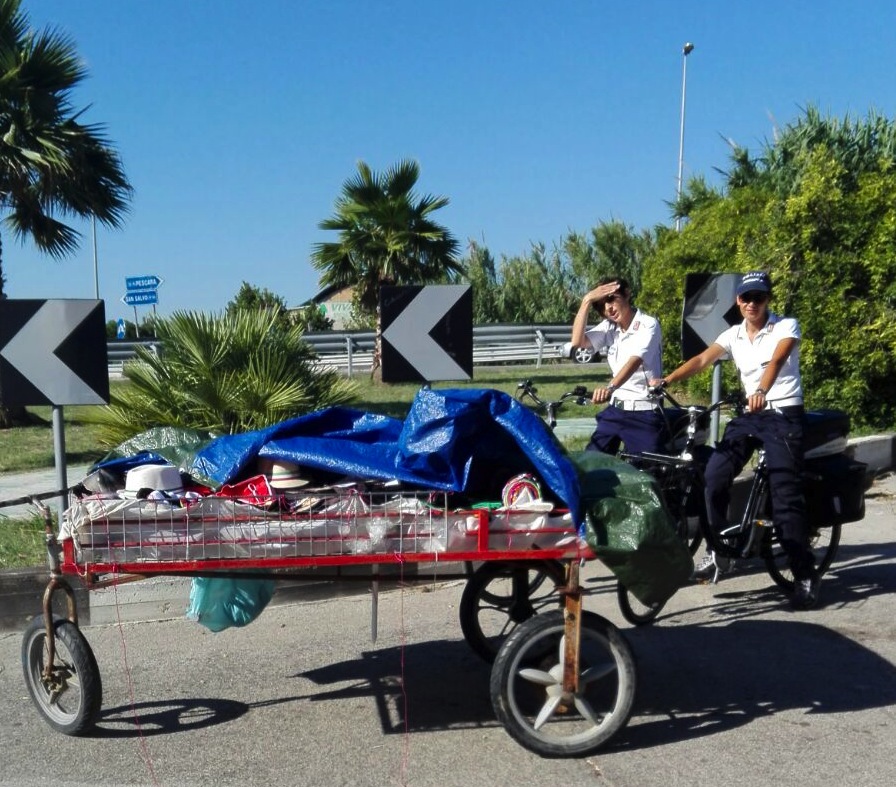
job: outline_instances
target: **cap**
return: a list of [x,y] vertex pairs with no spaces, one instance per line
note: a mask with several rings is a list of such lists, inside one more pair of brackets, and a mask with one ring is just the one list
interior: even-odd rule
[[741,280],[736,289],[736,295],[740,296],[748,292],[763,292],[770,293],[772,288],[771,284],[771,280],[768,274],[762,271],[752,271],[743,275]]

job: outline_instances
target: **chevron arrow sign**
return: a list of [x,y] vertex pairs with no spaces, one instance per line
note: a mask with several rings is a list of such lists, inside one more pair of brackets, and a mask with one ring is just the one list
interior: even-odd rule
[[743,320],[736,302],[736,288],[742,278],[741,274],[721,273],[692,273],[685,276],[685,294],[681,334],[683,359],[688,359],[699,354],[713,343],[724,330]]
[[109,403],[109,390],[107,348],[105,330],[104,302],[100,300],[59,299],[55,300],[0,300],[0,400],[6,405],[80,405]]
[[382,338],[382,378],[384,382],[427,382],[453,380],[468,380],[472,378],[472,292],[469,285],[421,285],[415,286],[383,286],[380,291],[380,305],[383,329]]

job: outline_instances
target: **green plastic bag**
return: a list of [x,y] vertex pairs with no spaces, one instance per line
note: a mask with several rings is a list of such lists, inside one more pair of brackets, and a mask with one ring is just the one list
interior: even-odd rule
[[570,454],[579,474],[582,507],[585,514],[585,539],[597,556],[616,576],[623,585],[643,604],[663,603],[688,581],[694,569],[692,557],[678,536],[673,522],[662,500],[657,483],[653,477],[612,456],[592,451]]

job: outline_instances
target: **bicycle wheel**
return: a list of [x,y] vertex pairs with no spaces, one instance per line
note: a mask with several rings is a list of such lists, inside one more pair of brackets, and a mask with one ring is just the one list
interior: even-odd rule
[[617,599],[620,610],[626,621],[636,626],[646,625],[654,621],[666,603],[662,602],[647,605],[639,601],[621,582],[617,582]]
[[679,537],[686,545],[691,555],[695,554],[702,540],[706,519],[706,513],[702,486],[699,482],[696,472],[689,468],[673,467],[644,468],[657,479],[667,509],[675,524]]
[[[819,576],[823,575],[830,567],[836,555],[840,539],[842,525],[838,523],[833,525],[818,527],[812,527],[810,531],[810,546],[815,557],[816,570]],[[793,590],[794,584],[794,579],[789,567],[787,556],[776,537],[771,536],[768,547],[763,556],[766,568],[774,582],[788,592]]]
[[565,567],[557,561],[523,561],[511,562],[487,561],[477,568],[468,580],[463,592],[459,607],[460,626],[466,640],[473,650],[488,662],[494,661],[501,644],[517,625],[551,606],[556,606],[562,601],[555,587],[565,581]]
[[77,626],[69,621],[54,617],[55,658],[46,677],[47,663],[47,636],[44,617],[40,615],[34,618],[24,632],[21,655],[26,685],[32,700],[43,718],[57,731],[72,736],[82,735],[93,727],[100,711],[102,700],[102,688],[99,670],[92,650]]
[[565,625],[563,611],[554,611],[534,617],[516,628],[501,647],[492,669],[490,684],[490,694],[497,718],[511,736],[525,748],[544,757],[572,757],[592,754],[624,727],[631,714],[636,688],[636,670],[633,652],[623,635],[612,623],[594,613],[582,612],[578,688],[574,696],[564,696],[562,688],[565,656]]

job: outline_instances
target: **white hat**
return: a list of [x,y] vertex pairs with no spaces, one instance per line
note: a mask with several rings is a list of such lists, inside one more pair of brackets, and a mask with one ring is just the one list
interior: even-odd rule
[[271,487],[275,489],[288,489],[301,487],[308,484],[309,480],[301,477],[299,466],[290,462],[260,458],[258,463],[260,472],[269,477]]
[[123,492],[124,496],[135,495],[142,489],[148,489],[176,493],[183,492],[183,485],[179,469],[170,465],[146,464],[137,466],[127,471],[125,488]]

